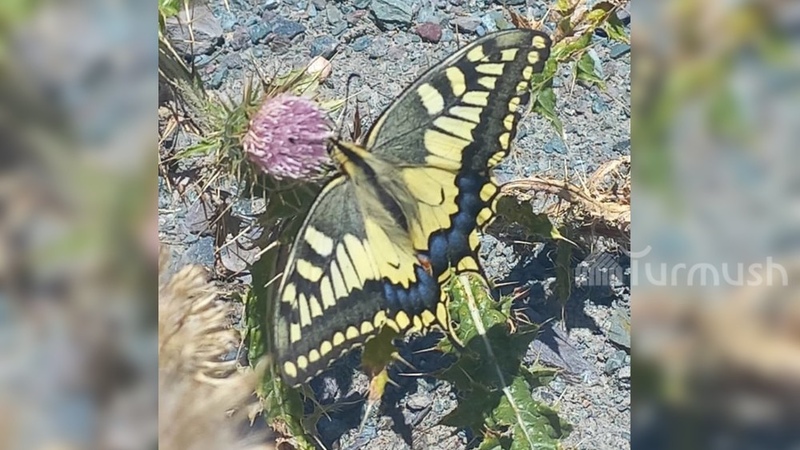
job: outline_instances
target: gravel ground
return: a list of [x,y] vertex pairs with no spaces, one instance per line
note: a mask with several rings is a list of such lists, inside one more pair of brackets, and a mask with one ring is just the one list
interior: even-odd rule
[[[321,88],[321,98],[343,98],[350,73],[360,75],[350,83],[366,126],[421,72],[468,41],[502,26],[500,5],[482,0],[310,0],[263,0],[259,2],[229,0],[229,11],[222,0],[212,0],[195,12],[195,61],[209,87],[236,98],[244,75],[256,65],[271,76],[305,65],[311,57],[335,51],[332,74]],[[530,287],[528,298],[521,300],[530,316],[544,325],[542,335],[530,349],[529,359],[564,369],[549,386],[538,388],[532,395],[555,408],[575,427],[564,447],[584,449],[624,449],[630,447],[630,342],[620,318],[630,314],[628,286],[574,289],[563,311],[553,296],[554,268],[550,246],[514,244],[486,235],[483,239],[482,258],[488,275],[495,281]],[[557,110],[564,124],[565,140],[561,140],[546,120],[530,115],[521,121],[513,154],[495,171],[501,182],[534,175],[579,180],[604,162],[629,154],[630,48],[595,35],[592,56],[600,62],[607,90],[573,84],[569,68],[563,68],[556,78]],[[388,388],[382,407],[368,419],[362,432],[357,432],[367,383],[365,375],[351,376],[358,357],[353,354],[335,364],[333,371],[312,383],[322,403],[344,404],[317,425],[321,441],[328,448],[353,449],[465,449],[474,438],[469,432],[435,424],[456,406],[456,394],[447,384],[429,377],[407,376],[396,371],[392,376],[401,386]],[[161,187],[159,200],[161,239],[175,245],[174,264],[198,263],[213,267],[214,236],[202,230],[204,202],[184,202]],[[440,367],[447,362],[431,352],[415,352],[432,346],[434,335],[408,340],[401,353],[422,372]],[[616,255],[613,243],[598,241],[592,255],[606,255],[624,271],[629,263]],[[546,3],[514,0],[504,3],[540,18],[547,9]],[[236,213],[246,219],[254,205],[234,203]],[[186,33],[171,25],[174,38]],[[235,281],[249,283],[246,274]]]

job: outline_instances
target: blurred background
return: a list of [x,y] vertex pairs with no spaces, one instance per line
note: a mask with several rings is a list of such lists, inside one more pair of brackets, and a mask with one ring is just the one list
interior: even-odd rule
[[[632,448],[782,449],[800,447],[800,130],[800,1],[641,0],[633,3],[634,95],[632,131],[634,175],[632,258],[634,359]],[[157,444],[157,318],[156,119],[157,103],[156,2],[82,0],[57,2],[5,0],[0,4],[0,448],[50,449],[89,448],[154,448]]]
[[156,448],[158,363],[156,317],[157,310],[156,127],[157,92],[156,1],[45,1],[5,0],[0,3],[0,449]]
[[632,219],[633,349],[632,448],[770,449],[800,448],[800,169],[800,1],[644,1],[633,2],[633,188]]

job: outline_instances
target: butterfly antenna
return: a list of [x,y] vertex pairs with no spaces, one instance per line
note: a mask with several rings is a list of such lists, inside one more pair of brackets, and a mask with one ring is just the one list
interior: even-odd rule
[[351,83],[354,78],[360,77],[360,75],[355,73],[351,73],[348,77],[347,84],[346,82],[345,100],[344,104],[337,120],[338,129],[335,136],[340,137],[342,134],[342,129],[344,125],[344,121],[343,121],[347,108],[348,102],[350,98],[350,89]]

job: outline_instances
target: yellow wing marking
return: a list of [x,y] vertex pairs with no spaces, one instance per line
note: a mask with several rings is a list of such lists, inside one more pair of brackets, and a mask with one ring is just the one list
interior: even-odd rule
[[331,284],[330,277],[324,277],[320,283],[320,294],[323,304],[324,309],[327,309],[336,305],[336,298]]
[[523,70],[523,78],[526,80],[530,80],[533,74],[533,67],[531,66],[526,66]]
[[364,282],[367,280],[378,279],[379,275],[376,271],[375,263],[373,258],[367,251],[361,240],[352,235],[348,234],[343,239],[344,244],[352,257],[352,259],[359,277]]
[[296,264],[295,269],[298,274],[305,279],[312,282],[316,282],[322,277],[323,273],[322,269],[303,259],[299,259]]
[[515,48],[509,48],[511,49],[506,49],[501,51],[501,60],[507,62],[513,61],[515,59],[519,49]]
[[303,355],[302,355],[297,358],[297,365],[301,370],[305,370],[308,366],[308,362],[307,358]]
[[413,167],[403,169],[402,176],[411,193],[418,201],[419,222],[411,223],[412,244],[416,250],[423,251],[428,250],[428,240],[431,234],[437,230],[448,229],[451,225],[450,216],[458,211],[458,206],[455,200],[458,193],[455,183],[455,172],[429,167]]
[[292,323],[291,325],[290,323],[290,342],[293,343],[299,341],[302,337],[301,329],[300,325],[296,323]]
[[342,243],[337,246],[336,255],[337,261],[340,266],[342,276],[343,276],[346,288],[348,292],[361,287],[363,285],[359,278],[345,247]]
[[333,241],[332,239],[316,229],[312,226],[307,226],[304,237],[307,244],[317,253],[322,256],[329,256],[333,249]]
[[491,90],[495,89],[496,83],[496,82],[498,78],[493,76],[485,76],[478,78],[478,84],[490,90]]
[[498,140],[500,144],[502,149],[507,149],[509,148],[510,140],[510,133],[506,132],[504,133],[503,133],[499,136]]
[[488,105],[489,92],[477,91],[471,91],[464,94],[463,98],[463,102],[469,104],[476,106],[480,106],[484,107]]
[[466,56],[470,62],[476,62],[480,61],[485,58],[485,54],[483,50],[482,46],[477,46],[469,51]]
[[320,352],[316,349],[312,349],[309,353],[309,357],[308,358],[311,363],[313,363],[317,361],[321,358]]
[[459,118],[467,120],[476,124],[480,122],[480,115],[483,109],[479,107],[455,106],[448,110],[448,113]]
[[475,71],[481,74],[500,76],[502,75],[505,65],[501,63],[486,63],[475,66]]
[[319,345],[319,350],[322,356],[324,356],[331,352],[333,348],[333,346],[330,341],[326,340],[325,340]]
[[424,145],[429,153],[426,157],[426,162],[428,166],[435,167],[455,172],[461,168],[461,156],[463,151],[471,142],[454,136],[448,135],[433,129],[427,129],[424,135]]
[[473,140],[472,131],[478,123],[473,123],[447,116],[441,116],[434,120],[433,124],[441,129],[465,140]]
[[514,125],[516,119],[514,114],[508,114],[504,119],[503,123],[506,130],[511,131]]
[[301,293],[298,297],[297,302],[299,306],[300,326],[304,327],[312,324],[311,318],[308,301],[305,295]]
[[466,83],[464,74],[461,70],[456,67],[450,67],[445,70],[445,73],[450,83],[453,92],[455,96],[459,97],[465,93],[466,89]]
[[331,262],[330,269],[333,286],[336,299],[342,298],[348,295],[349,291],[346,289],[345,284],[338,266],[335,261]]
[[[539,50],[541,50],[547,47],[547,43],[543,37],[538,35],[537,35],[533,37],[532,45],[533,47]],[[538,52],[530,52],[536,54],[536,55],[538,59]],[[529,57],[529,62],[530,60],[530,55]]]
[[368,218],[365,222],[365,229],[376,264],[382,277],[388,278],[391,282],[401,284],[406,289],[415,278],[413,268],[417,261],[411,249],[407,249],[399,247],[396,242],[389,237],[380,225]]
[[309,298],[310,313],[312,318],[319,317],[323,315],[323,311],[319,301],[316,297],[312,295]]
[[441,112],[444,108],[444,99],[438,90],[426,82],[420,86],[417,91],[421,101],[426,109],[429,115],[435,115]]
[[512,97],[508,105],[509,110],[511,113],[515,113],[517,111],[520,104],[520,97]]
[[288,361],[284,363],[283,368],[285,374],[292,378],[296,378],[297,376],[297,369],[295,365],[291,362]]

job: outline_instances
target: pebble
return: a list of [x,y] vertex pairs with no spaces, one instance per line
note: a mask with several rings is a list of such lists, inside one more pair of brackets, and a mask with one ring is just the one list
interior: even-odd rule
[[328,35],[324,35],[313,39],[310,45],[310,55],[312,58],[316,56],[325,54],[334,50],[338,44],[337,40]]
[[608,106],[601,98],[597,97],[593,99],[592,106],[591,108],[593,113],[598,114],[605,112],[610,108]]
[[347,30],[348,26],[347,22],[343,21],[335,24],[331,29],[331,34],[335,35],[339,35],[343,33],[346,29]]
[[544,152],[550,154],[554,153],[559,153],[563,154],[566,153],[566,149],[561,139],[557,136],[553,136],[542,148]]
[[481,16],[481,25],[485,28],[487,32],[492,32],[497,31],[498,27],[497,28],[496,18],[495,14],[491,13]]
[[613,373],[619,369],[624,366],[625,362],[626,352],[622,350],[618,350],[606,361],[604,369],[605,373],[609,375]]
[[612,46],[610,50],[610,58],[616,59],[630,52],[631,48],[630,44],[619,43]]
[[428,22],[435,23],[439,23],[441,19],[439,17],[436,11],[431,5],[426,5],[421,7],[416,16],[416,21],[421,24]]
[[437,43],[441,40],[442,36],[442,28],[439,24],[431,22],[426,22],[418,25],[415,29],[415,33],[424,41],[433,43]]
[[318,14],[317,9],[313,3],[309,3],[306,13],[308,14],[309,18],[313,18],[317,17]]
[[229,44],[232,50],[238,51],[246,47],[248,42],[251,38],[246,29],[240,28],[233,32],[231,39],[229,40]]
[[410,25],[412,18],[412,7],[411,3],[405,0],[372,0],[369,6],[376,20],[377,25],[384,29],[394,28],[399,25]]
[[254,44],[256,44],[262,41],[270,32],[270,27],[266,23],[262,22],[258,22],[249,28],[250,41]]
[[332,25],[335,25],[343,20],[344,16],[342,12],[336,7],[336,5],[332,3],[328,3],[325,8],[325,10],[328,22]]
[[263,8],[267,10],[272,10],[276,9],[279,5],[279,1],[277,0],[264,0],[262,3]]
[[631,375],[631,366],[626,366],[621,368],[617,374],[617,378],[621,380],[630,379]]
[[305,32],[305,27],[300,23],[278,17],[273,24],[272,32],[279,36],[283,37],[287,39],[291,39]]
[[475,33],[481,23],[480,19],[473,17],[460,17],[450,22],[460,31],[470,33]]
[[410,396],[409,395],[406,405],[410,410],[416,411],[421,410],[429,406],[432,402],[431,395],[427,393],[416,393]]
[[389,45],[388,41],[384,36],[379,36],[373,40],[371,45],[367,48],[367,52],[370,58],[376,59],[384,56],[388,53]]
[[353,4],[356,8],[361,9],[366,9],[370,6],[371,0],[355,0]]
[[371,38],[368,36],[360,36],[354,40],[351,46],[354,51],[359,52],[364,51],[371,43]]
[[238,23],[237,18],[231,14],[223,13],[220,20],[220,23],[224,31],[229,32],[233,31]]

